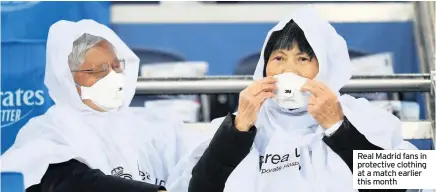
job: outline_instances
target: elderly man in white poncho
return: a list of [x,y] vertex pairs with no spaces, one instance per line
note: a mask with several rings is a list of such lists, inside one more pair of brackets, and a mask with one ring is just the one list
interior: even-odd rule
[[51,97],[55,103],[44,115],[31,119],[20,131],[13,146],[1,156],[2,171],[23,172],[26,191],[44,192],[59,191],[68,192],[103,191],[155,192],[171,185],[170,176],[172,171],[185,148],[178,131],[183,122],[167,118],[163,119],[153,114],[146,113],[142,109],[128,107],[135,93],[139,64],[139,59],[112,30],[91,20],[82,20],[78,22],[60,21],[52,25],[48,33],[45,81]]
[[[310,5],[297,11],[276,25],[267,35],[254,76],[255,82],[240,93],[238,112],[212,121],[212,127],[218,129],[213,138],[203,143],[188,157],[182,163],[184,167],[193,167],[193,171],[179,167],[184,180],[190,180],[189,191],[230,192],[294,192],[354,192],[352,178],[352,158],[353,150],[416,149],[413,145],[402,139],[400,120],[393,115],[373,106],[366,99],[356,99],[348,95],[340,96],[339,91],[351,77],[351,67],[346,42],[327,21],[323,20]],[[390,191],[406,191],[404,190],[386,190]]]

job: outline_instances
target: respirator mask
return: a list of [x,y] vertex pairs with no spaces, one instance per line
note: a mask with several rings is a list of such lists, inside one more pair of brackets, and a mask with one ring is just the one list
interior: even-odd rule
[[81,99],[83,100],[88,99],[92,101],[96,105],[105,111],[109,111],[117,109],[122,106],[123,102],[124,89],[124,76],[120,73],[116,73],[115,71],[111,71],[103,78],[99,80],[91,86],[89,87],[80,86],[81,92]]
[[277,79],[276,87],[277,85],[277,89],[275,93],[275,97],[272,99],[281,107],[287,109],[295,109],[304,107],[308,106],[307,105],[310,94],[306,92],[301,92],[302,86],[306,83],[308,79],[297,75],[291,72],[287,72],[277,75],[273,76]]

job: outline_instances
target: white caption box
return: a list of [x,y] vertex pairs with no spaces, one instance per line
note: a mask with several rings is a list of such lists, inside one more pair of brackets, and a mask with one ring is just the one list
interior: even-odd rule
[[353,185],[354,189],[436,189],[436,151],[432,150],[355,150],[353,153]]

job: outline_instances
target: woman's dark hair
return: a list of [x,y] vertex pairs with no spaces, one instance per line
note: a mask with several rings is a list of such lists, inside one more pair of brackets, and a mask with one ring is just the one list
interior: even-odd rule
[[264,68],[263,72],[264,78],[266,75],[266,66],[269,58],[274,51],[281,49],[291,49],[294,44],[298,45],[300,51],[308,54],[310,58],[314,58],[315,54],[312,48],[306,38],[302,29],[292,20],[286,24],[282,30],[273,32],[269,39],[265,48],[264,55]]

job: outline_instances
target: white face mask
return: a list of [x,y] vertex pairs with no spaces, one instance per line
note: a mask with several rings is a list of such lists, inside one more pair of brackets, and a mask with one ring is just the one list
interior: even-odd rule
[[81,98],[91,100],[95,104],[102,109],[106,111],[110,111],[119,108],[123,103],[123,79],[124,81],[123,75],[115,72],[111,71],[103,78],[99,80],[93,85],[91,87],[87,87],[81,86]]
[[288,109],[295,109],[307,106],[307,103],[309,95],[300,91],[302,86],[306,83],[308,79],[302,77],[290,72],[289,72],[273,76],[277,79],[277,91],[275,92],[276,96],[273,99],[280,107]]

